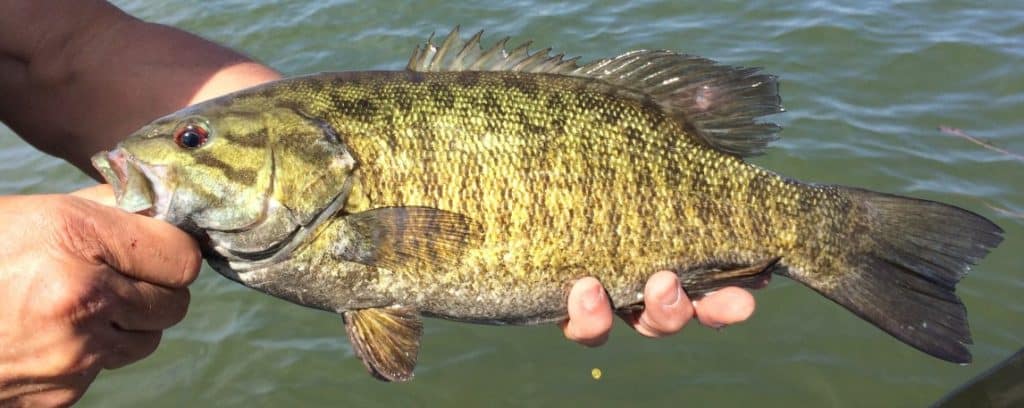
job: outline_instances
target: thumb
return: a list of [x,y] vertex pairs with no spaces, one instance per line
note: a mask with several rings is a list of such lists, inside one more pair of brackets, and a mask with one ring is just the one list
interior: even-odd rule
[[201,255],[197,244],[189,235],[165,221],[127,212],[101,204],[113,201],[111,187],[101,185],[71,193],[78,205],[64,207],[65,214],[61,217],[65,225],[62,238],[70,249],[83,259],[106,264],[126,276],[165,287],[185,287],[196,278],[201,264]]
[[70,193],[71,195],[89,200],[101,204],[112,207],[116,206],[116,201],[114,192],[112,188],[109,184],[98,184],[98,185],[87,187]]

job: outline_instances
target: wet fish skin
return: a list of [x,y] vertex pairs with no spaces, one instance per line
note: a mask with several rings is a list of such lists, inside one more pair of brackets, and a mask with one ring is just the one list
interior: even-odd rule
[[[360,159],[359,175],[344,211],[353,214],[380,207],[419,206],[466,214],[484,225],[483,244],[468,253],[459,265],[424,265],[387,271],[393,276],[378,284],[390,303],[420,292],[424,312],[462,320],[497,321],[548,321],[564,317],[565,283],[592,274],[606,284],[616,305],[635,304],[647,276],[662,267],[683,272],[697,268],[747,265],[785,253],[797,259],[794,249],[799,227],[792,219],[804,216],[832,219],[830,207],[815,207],[813,203],[830,199],[831,190],[805,187],[679,136],[684,130],[641,103],[628,103],[589,80],[506,73],[435,73],[377,72],[313,77],[294,84],[297,89],[264,91],[265,97],[280,100],[281,94],[322,95],[303,106],[308,116],[325,118]],[[328,237],[308,248],[309,254],[329,254],[337,237]],[[408,126],[390,125],[400,118],[430,118]],[[480,122],[473,115],[482,105],[494,111]],[[821,254],[828,241],[799,248]],[[583,112],[570,122],[564,119],[570,106]],[[671,163],[700,163],[687,170],[671,169]],[[494,157],[492,164],[480,164],[480,157]],[[476,294],[470,298],[455,295],[461,290]],[[586,113],[594,106],[604,106],[604,111]],[[449,101],[431,95],[450,95]],[[550,111],[534,109],[539,103]]]
[[[639,308],[644,282],[656,270],[674,270],[692,296],[727,285],[751,285],[773,272],[798,280],[912,346],[949,361],[969,362],[966,312],[953,290],[967,269],[1001,241],[1001,229],[984,218],[953,206],[845,187],[803,184],[747,163],[742,157],[760,152],[779,128],[754,119],[781,111],[775,78],[750,69],[725,67],[703,59],[658,51],[636,52],[582,66],[561,58],[520,51],[469,54],[480,35],[463,44],[452,38],[416,51],[406,71],[328,73],[282,80],[203,103],[155,121],[121,144],[123,177],[99,154],[98,167],[122,186],[135,186],[141,176],[152,183],[155,215],[191,231],[202,240],[208,261],[221,273],[248,286],[305,306],[342,313],[358,353],[373,374],[390,381],[410,378],[421,328],[417,314],[481,323],[530,324],[564,319],[567,288],[580,276],[597,276],[620,311]],[[174,141],[183,124],[200,124],[212,134],[205,146],[185,150]]]

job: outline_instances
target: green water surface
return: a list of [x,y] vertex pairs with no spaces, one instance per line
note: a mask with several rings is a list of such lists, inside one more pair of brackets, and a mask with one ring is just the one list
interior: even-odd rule
[[[416,43],[433,31],[443,32],[460,23],[467,32],[485,27],[493,36],[509,35],[590,59],[639,48],[666,48],[706,56],[731,64],[762,67],[780,76],[786,113],[775,118],[786,127],[780,142],[754,162],[797,179],[851,185],[952,203],[988,216],[1006,229],[1005,242],[961,283],[958,291],[968,308],[975,341],[973,365],[959,366],[936,360],[907,347],[799,284],[779,278],[757,293],[758,311],[748,323],[716,331],[694,326],[669,339],[649,340],[618,324],[607,346],[590,350],[564,340],[556,327],[488,327],[427,320],[416,380],[406,384],[384,384],[370,378],[354,357],[339,317],[294,306],[231,283],[208,268],[193,286],[191,312],[182,323],[166,333],[162,345],[152,357],[123,369],[102,373],[81,406],[617,406],[924,406],[1024,345],[1024,285],[1021,268],[1024,239],[1024,162],[936,131],[938,125],[956,126],[1001,148],[1024,153],[1024,5],[1014,1],[725,1],[709,2],[576,0],[572,1],[366,1],[120,0],[115,3],[138,17],[182,28],[238,49],[290,75],[332,70],[399,69]],[[0,193],[67,192],[92,182],[67,164],[37,152],[3,129],[0,139]],[[591,368],[603,370],[600,380],[591,378]]]

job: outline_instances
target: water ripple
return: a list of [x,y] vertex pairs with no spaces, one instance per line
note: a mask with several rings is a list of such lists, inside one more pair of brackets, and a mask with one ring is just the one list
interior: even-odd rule
[[[171,406],[199,403],[222,405],[355,405],[359,406],[480,405],[677,405],[681,399],[721,405],[925,405],[1020,346],[1024,321],[1019,255],[1024,245],[1024,221],[1009,214],[1024,212],[1024,164],[935,130],[940,125],[955,126],[1006,149],[1024,153],[1024,11],[1016,2],[803,0],[790,2],[744,1],[694,2],[639,0],[409,2],[398,0],[364,1],[120,0],[115,2],[141,18],[179,26],[246,52],[290,74],[335,70],[401,68],[416,42],[461,23],[465,31],[487,29],[491,41],[505,35],[593,59],[636,48],[668,48],[708,56],[730,64],[761,67],[780,76],[787,113],[774,119],[786,125],[782,140],[756,163],[798,179],[847,184],[955,203],[993,218],[1006,229],[1006,243],[965,279],[959,290],[971,313],[976,365],[966,369],[931,360],[895,341],[799,285],[778,280],[758,294],[759,312],[749,323],[718,333],[690,327],[677,338],[647,342],[619,326],[606,347],[587,351],[563,342],[554,328],[502,330],[428,321],[421,376],[406,386],[390,387],[369,380],[351,354],[338,317],[293,307],[236,286],[208,272],[193,286],[194,302],[189,318],[168,334],[160,351],[140,364],[103,375],[82,405]],[[0,187],[9,193],[68,190],[87,181],[73,169],[32,151],[6,132],[0,139]],[[588,375],[595,365],[607,373],[599,382]]]

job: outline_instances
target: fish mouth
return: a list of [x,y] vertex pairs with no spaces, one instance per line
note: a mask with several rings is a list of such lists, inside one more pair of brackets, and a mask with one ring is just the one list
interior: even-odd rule
[[130,154],[119,148],[112,151],[102,151],[92,156],[92,164],[101,174],[105,181],[112,186],[118,207],[128,212],[137,213],[154,217],[159,211],[158,205],[161,198],[166,196],[152,177],[154,175],[132,158]]

